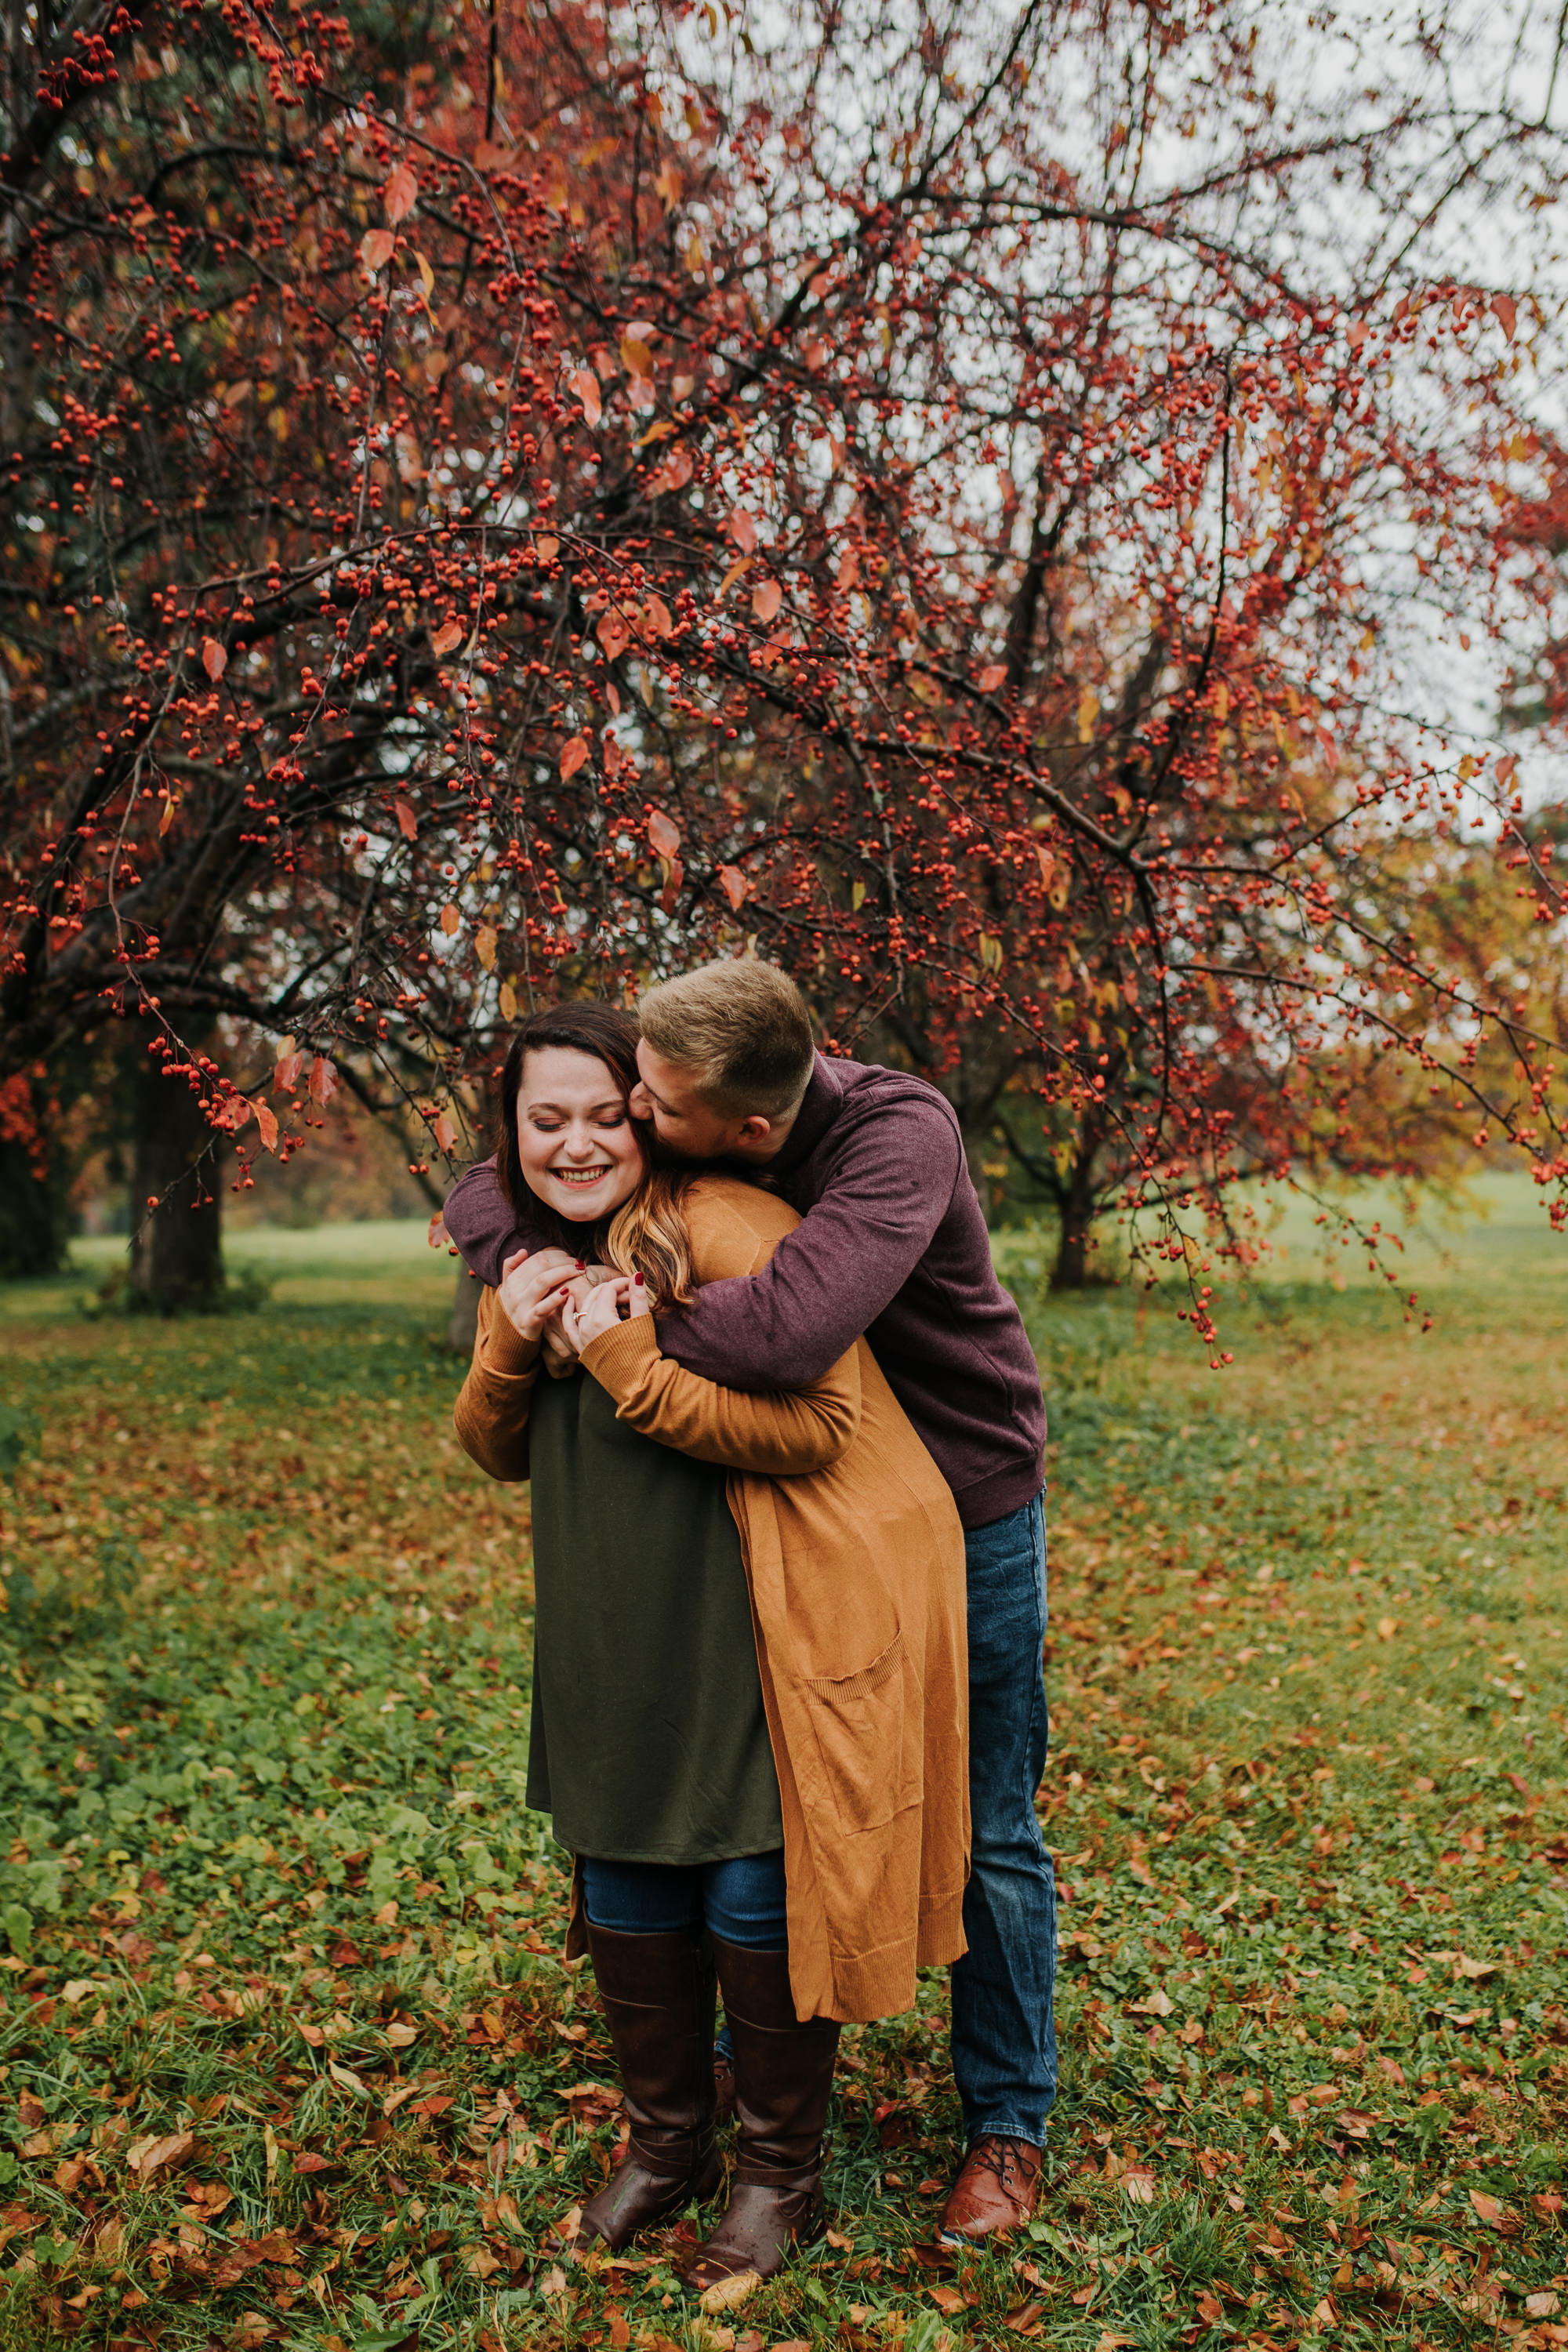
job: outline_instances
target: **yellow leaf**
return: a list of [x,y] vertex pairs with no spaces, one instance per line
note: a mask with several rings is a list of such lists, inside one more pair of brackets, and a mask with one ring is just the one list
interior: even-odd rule
[[414,257],[420,278],[426,300],[428,304],[433,293],[435,281],[432,266],[423,252],[416,251]]
[[627,335],[621,340],[619,349],[621,361],[628,374],[637,377],[647,377],[653,373],[653,357],[648,345],[637,337]]
[[518,1003],[515,989],[510,982],[503,982],[500,988],[498,1001],[501,1018],[509,1024],[516,1019]]
[[476,950],[482,968],[488,971],[493,969],[496,959],[498,934],[493,927],[486,925],[479,929],[476,937]]
[[1080,693],[1077,712],[1077,726],[1078,739],[1080,744],[1087,744],[1092,740],[1095,723],[1099,716],[1100,707],[1098,693],[1092,686],[1085,686]]
[[864,904],[867,894],[867,887],[864,881],[857,879],[852,885],[850,895],[852,911],[858,912]]

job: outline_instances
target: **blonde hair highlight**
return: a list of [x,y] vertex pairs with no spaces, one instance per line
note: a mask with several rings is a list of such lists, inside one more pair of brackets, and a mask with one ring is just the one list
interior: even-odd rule
[[684,1202],[695,1173],[651,1167],[637,1191],[614,1216],[605,1244],[608,1262],[626,1276],[642,1274],[655,1313],[689,1302],[696,1286]]

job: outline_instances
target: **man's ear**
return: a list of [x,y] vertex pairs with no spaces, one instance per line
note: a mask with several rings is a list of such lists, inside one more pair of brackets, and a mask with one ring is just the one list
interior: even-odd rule
[[741,1122],[736,1133],[735,1141],[748,1146],[765,1142],[772,1134],[772,1121],[761,1115],[749,1115]]

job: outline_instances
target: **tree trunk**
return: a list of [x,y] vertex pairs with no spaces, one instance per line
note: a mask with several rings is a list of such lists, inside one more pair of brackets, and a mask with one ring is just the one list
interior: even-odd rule
[[1090,1279],[1090,1241],[1096,1204],[1096,1189],[1093,1177],[1094,1157],[1091,1151],[1075,1158],[1063,1192],[1059,1246],[1050,1279],[1051,1291],[1077,1290],[1087,1286]]
[[477,1336],[479,1305],[482,1285],[471,1276],[466,1265],[459,1261],[455,1292],[447,1328],[447,1346],[466,1360],[471,1358]]
[[0,1279],[11,1280],[57,1272],[65,1261],[68,1233],[66,1187],[60,1172],[54,1165],[46,1110],[38,1099],[44,1089],[21,1076],[0,1095]]
[[212,1310],[220,1301],[223,1290],[220,1196],[216,1188],[216,1136],[195,1095],[182,1077],[164,1077],[160,1063],[150,1056],[136,1068],[132,1080],[134,1136],[131,1192],[131,1286],[146,1306],[163,1315]]

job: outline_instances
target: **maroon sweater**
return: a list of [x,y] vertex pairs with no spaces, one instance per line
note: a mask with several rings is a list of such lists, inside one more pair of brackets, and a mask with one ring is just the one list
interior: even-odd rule
[[[819,1379],[864,1333],[898,1398],[952,1488],[965,1528],[984,1527],[1031,1501],[1042,1486],[1046,1421],[1037,1365],[1016,1305],[994,1274],[988,1236],[951,1105],[928,1082],[890,1069],[818,1056],[799,1115],[766,1174],[804,1217],[757,1276],[706,1285],[689,1305],[659,1318],[662,1349],[700,1377],[750,1391],[803,1388]],[[560,1240],[560,1230],[542,1207],[537,1225],[520,1229],[488,1160],[468,1171],[444,1209],[447,1230],[473,1271],[493,1287],[510,1252]]]

